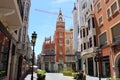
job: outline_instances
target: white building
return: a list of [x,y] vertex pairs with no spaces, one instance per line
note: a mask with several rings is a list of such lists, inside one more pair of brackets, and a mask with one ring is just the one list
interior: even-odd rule
[[[80,69],[81,67],[88,75],[95,76],[96,74],[95,70],[96,71],[95,67],[96,65],[94,61],[94,57],[95,55],[94,51],[95,51],[97,45],[96,42],[96,31],[95,24],[94,19],[95,21],[94,17],[93,2],[93,0],[77,0],[76,3],[77,10],[74,10],[73,13],[73,23],[74,29],[73,27],[74,31],[73,29],[74,33],[73,34],[75,39],[74,40],[74,44],[77,40],[79,42],[75,44],[78,44],[78,49],[76,48],[80,55],[81,62],[79,63],[81,63],[80,67],[81,65]],[[77,13],[77,17],[76,15]],[[79,29],[78,27],[79,25]]]

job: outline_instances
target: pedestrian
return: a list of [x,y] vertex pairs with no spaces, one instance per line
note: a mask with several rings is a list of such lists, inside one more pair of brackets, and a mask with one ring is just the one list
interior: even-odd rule
[[83,71],[81,69],[78,73],[77,80],[83,80]]

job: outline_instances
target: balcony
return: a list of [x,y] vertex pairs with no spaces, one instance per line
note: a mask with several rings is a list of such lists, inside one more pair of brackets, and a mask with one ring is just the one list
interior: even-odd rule
[[93,57],[94,56],[94,52],[96,49],[96,47],[92,47],[88,49],[87,49],[82,52],[81,53],[81,57],[84,59],[89,57]]
[[88,18],[86,19],[91,19],[89,18],[94,17],[94,11],[89,11],[86,17]]
[[[21,27],[22,27],[22,10],[21,12],[22,8],[20,8],[20,6],[23,7],[22,6],[20,3],[19,6],[17,0],[0,0],[0,19],[5,26],[8,26],[8,29],[11,29],[9,30],[14,29]],[[20,0],[18,1],[21,2]]]

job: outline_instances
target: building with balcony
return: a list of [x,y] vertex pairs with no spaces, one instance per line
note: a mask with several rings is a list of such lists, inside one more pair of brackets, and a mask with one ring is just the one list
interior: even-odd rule
[[[27,27],[22,33],[23,26],[27,26],[28,28],[28,24],[26,24],[24,19],[25,17],[25,13],[26,15],[25,11],[27,10],[27,14],[29,12],[30,2],[29,0],[3,0],[5,1],[0,1],[0,39],[1,37],[0,42],[0,71],[1,75],[0,73],[0,80],[20,80],[18,79],[22,76],[17,76],[20,72],[18,71],[21,71],[17,69],[19,69],[18,66],[20,66],[19,63],[22,63],[18,61],[22,58],[20,58],[20,55],[23,55],[23,52],[25,52],[24,56],[26,53],[25,49],[19,50],[23,47],[20,43],[24,41],[24,46],[26,42],[30,42],[28,40]],[[24,40],[22,40],[23,38],[19,38],[21,37],[23,32],[25,33]],[[26,8],[26,2],[27,3],[29,3],[29,6],[27,6],[29,8]],[[28,14],[27,17],[29,16]]]
[[[97,44],[96,41],[96,34],[95,21],[93,5],[93,0],[77,0],[75,7],[74,5],[73,14],[73,25],[74,29],[76,27],[78,28],[76,33],[72,33],[78,36],[76,38],[78,42],[78,47],[76,53],[77,57],[78,56],[80,56],[78,60],[79,64],[79,69],[83,69],[86,73],[87,74],[93,76],[97,75],[96,74],[95,70],[96,72],[96,69],[94,59],[95,54],[94,52],[96,49]],[[78,25],[75,24],[76,21]],[[76,16],[77,13],[77,18]],[[81,66],[80,64],[81,62]],[[79,52],[79,55],[78,54]]]
[[0,44],[0,58],[1,56],[0,61],[0,79],[7,80],[11,78],[12,77],[14,77],[9,75],[14,74],[10,72],[12,71],[14,72],[15,70],[15,69],[13,70],[13,68],[14,68],[12,63],[15,62],[11,59],[15,57],[12,57],[16,54],[17,40],[18,39],[17,34],[15,30],[16,29],[21,28],[22,26],[22,14],[21,16],[22,10],[18,9],[21,7],[22,7],[21,1],[19,0],[19,2],[16,0],[17,1],[10,0],[8,4],[8,0],[3,0],[5,1],[0,1],[0,39],[1,37],[0,41],[1,39]]
[[116,78],[114,77],[120,78],[120,31],[119,33],[120,29],[120,0],[98,0],[94,1],[94,9],[96,25],[97,31],[98,45],[98,47],[99,45],[102,50],[101,57],[101,76],[106,77],[111,77]]

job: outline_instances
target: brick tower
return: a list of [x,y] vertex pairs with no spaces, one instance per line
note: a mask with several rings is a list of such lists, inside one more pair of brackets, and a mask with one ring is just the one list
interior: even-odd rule
[[58,19],[56,23],[56,28],[54,36],[55,46],[55,48],[56,52],[55,50],[56,56],[55,54],[56,64],[57,62],[56,66],[56,70],[60,71],[61,70],[63,69],[65,60],[65,21],[64,23],[63,18],[62,11],[60,10],[58,15]]

